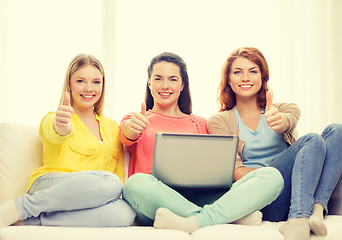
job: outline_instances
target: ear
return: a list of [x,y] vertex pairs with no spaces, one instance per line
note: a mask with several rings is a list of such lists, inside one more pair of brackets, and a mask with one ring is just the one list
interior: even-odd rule
[[148,85],[151,90],[151,81],[149,77],[147,83],[148,81]]
[[184,82],[182,82],[181,92],[182,90],[183,92],[184,86]]

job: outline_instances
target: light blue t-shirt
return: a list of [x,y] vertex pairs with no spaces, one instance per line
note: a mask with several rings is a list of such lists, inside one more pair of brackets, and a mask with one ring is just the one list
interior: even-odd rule
[[254,131],[250,129],[245,125],[240,116],[236,108],[234,107],[239,134],[239,138],[246,142],[242,151],[243,164],[249,167],[254,168],[258,168],[268,166],[279,154],[285,150],[288,146],[286,142],[282,140],[282,134],[278,134],[273,131],[266,123],[264,114],[262,112],[260,119],[257,129]]

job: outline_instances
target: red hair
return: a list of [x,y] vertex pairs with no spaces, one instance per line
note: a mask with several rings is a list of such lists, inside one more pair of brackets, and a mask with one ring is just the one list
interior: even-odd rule
[[231,70],[231,65],[237,58],[242,57],[246,58],[256,64],[259,68],[261,72],[261,76],[262,84],[260,89],[257,95],[257,103],[260,108],[264,109],[266,105],[266,93],[268,89],[267,83],[269,79],[269,72],[268,65],[265,58],[261,52],[257,49],[252,47],[245,47],[243,48],[239,48],[233,51],[232,53],[225,62],[222,68],[221,73],[221,80],[219,86],[218,95],[218,99],[220,110],[221,111],[229,110],[233,108],[236,104],[236,97],[234,92],[229,84],[229,77]]

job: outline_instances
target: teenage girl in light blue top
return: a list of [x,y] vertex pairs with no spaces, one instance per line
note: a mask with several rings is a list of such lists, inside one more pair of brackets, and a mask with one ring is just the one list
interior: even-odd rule
[[293,133],[299,118],[300,110],[295,104],[273,104],[271,94],[268,90],[267,84],[269,77],[267,63],[262,53],[257,48],[239,48],[232,53],[227,60],[222,70],[222,77],[219,90],[219,100],[221,107],[220,112],[208,119],[208,127],[209,133],[239,135],[239,148],[234,177],[236,181],[247,174],[263,167],[269,166],[277,168],[281,173],[284,179],[284,189],[280,196],[271,204],[262,210],[264,220],[275,221],[289,220],[279,228],[286,240],[308,240],[311,231],[320,236],[327,236],[327,230],[323,219],[328,210],[327,203],[342,173],[342,124],[332,124],[325,128],[321,135],[312,133],[304,136],[295,141]]
[[[239,138],[249,143],[243,148],[242,154],[243,156],[243,161],[244,165],[253,168],[257,168],[269,166],[269,163],[283,152],[289,145],[280,138],[282,137],[267,126],[265,115],[261,113],[259,125],[255,131],[249,129],[244,123],[239,114],[238,110],[234,106],[234,112],[236,116],[237,123],[239,131]],[[260,149],[260,142],[269,147]]]

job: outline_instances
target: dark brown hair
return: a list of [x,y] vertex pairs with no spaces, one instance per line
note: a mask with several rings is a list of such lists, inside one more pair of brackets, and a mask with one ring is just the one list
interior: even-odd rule
[[[181,57],[173,53],[165,52],[158,55],[151,60],[150,64],[147,69],[148,73],[148,79],[150,79],[152,74],[154,65],[160,62],[168,62],[176,64],[179,67],[182,80],[184,85],[183,89],[180,94],[178,101],[178,106],[181,111],[186,114],[192,114],[192,103],[189,85],[189,80],[186,63],[184,61]],[[148,82],[147,81],[145,96],[146,110],[152,109],[154,105],[154,100],[149,87]]]

